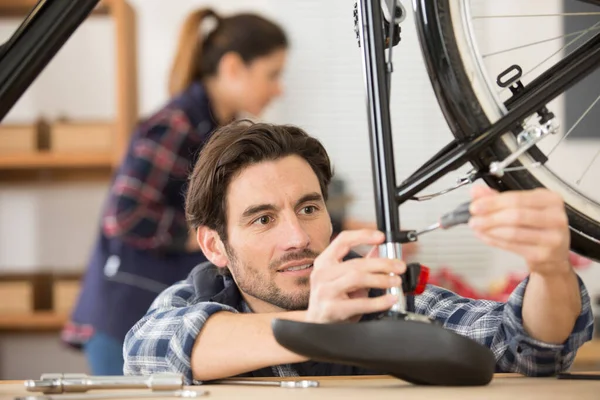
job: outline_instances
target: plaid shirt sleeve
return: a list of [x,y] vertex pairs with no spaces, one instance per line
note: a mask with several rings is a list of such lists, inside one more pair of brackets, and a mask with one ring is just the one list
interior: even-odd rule
[[[506,303],[464,298],[442,288],[430,285],[424,293],[416,297],[415,306],[417,313],[426,315],[442,322],[446,328],[468,337],[490,348],[496,356],[496,372],[515,372],[530,376],[548,376],[567,369],[573,362],[576,350],[585,342],[592,338],[593,318],[589,296],[581,280],[579,279],[582,302],[582,310],[569,337],[563,344],[557,345],[544,343],[530,337],[523,328],[521,314],[523,298],[527,282],[523,281],[515,290]],[[145,375],[163,372],[178,372],[184,375],[186,384],[193,384],[190,358],[193,345],[203,325],[212,314],[221,311],[237,312],[234,308],[214,302],[197,302],[193,284],[188,282],[174,285],[162,293],[154,302],[146,316],[133,327],[126,336],[124,346],[124,374]]]
[[551,376],[568,369],[573,362],[578,348],[592,338],[594,321],[588,291],[578,276],[582,303],[582,310],[575,323],[574,328],[567,340],[561,344],[544,343],[529,336],[523,327],[522,312],[523,299],[528,279],[523,280],[513,292],[505,304],[486,300],[474,300],[461,297],[447,290],[430,285],[424,293],[415,299],[415,311],[420,314],[424,314],[443,323],[446,328],[468,337],[490,348],[494,353],[496,360],[496,372],[514,372],[529,376]]
[[208,318],[215,313],[222,311],[239,312],[233,308],[216,302],[195,302],[196,295],[193,284],[186,282],[173,285],[158,296],[151,306],[148,312],[127,334],[124,343],[124,375],[147,375],[164,372],[171,372],[183,374],[186,386],[193,383],[190,357],[192,352],[193,345],[199,332]]
[[165,109],[153,117],[133,140],[133,144],[123,167],[115,178],[110,197],[103,219],[103,231],[109,237],[119,237],[132,246],[143,249],[172,248],[183,249],[188,232],[183,206],[183,191],[194,154],[193,149],[198,149],[200,145],[199,135],[195,135],[187,116],[180,110]]

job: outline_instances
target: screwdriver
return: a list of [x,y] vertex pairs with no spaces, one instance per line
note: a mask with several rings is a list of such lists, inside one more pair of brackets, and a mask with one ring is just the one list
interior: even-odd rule
[[456,208],[452,211],[445,214],[441,217],[439,221],[429,226],[424,229],[414,232],[414,237],[417,237],[425,233],[433,231],[439,229],[447,229],[454,226],[468,223],[471,216],[469,209],[471,203],[470,201],[461,204]]

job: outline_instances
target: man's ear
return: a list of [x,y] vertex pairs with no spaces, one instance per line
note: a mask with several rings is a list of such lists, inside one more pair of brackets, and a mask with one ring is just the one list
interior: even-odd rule
[[227,266],[229,261],[225,251],[225,247],[217,232],[207,227],[202,226],[197,229],[197,239],[203,253],[211,263],[220,268],[223,268]]

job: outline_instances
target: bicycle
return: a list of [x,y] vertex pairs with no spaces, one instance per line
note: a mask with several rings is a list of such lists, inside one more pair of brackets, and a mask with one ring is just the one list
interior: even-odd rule
[[[436,96],[455,138],[397,187],[396,184],[389,104],[390,100],[391,51],[400,41],[398,25],[407,13],[399,1],[363,0],[356,4],[354,11],[356,34],[362,49],[368,108],[372,162],[378,228],[386,233],[386,243],[380,247],[380,257],[401,258],[401,244],[416,240],[415,232],[400,230],[399,206],[409,200],[426,200],[480,179],[498,190],[530,189],[544,186],[559,192],[565,199],[571,232],[572,250],[596,260],[600,254],[599,204],[577,192],[544,167],[548,157],[535,145],[558,130],[555,114],[546,106],[552,99],[600,67],[600,33],[596,35],[526,86],[521,80],[524,75],[521,66],[514,64],[500,73],[495,81],[501,88],[510,90],[512,96],[503,102],[485,85],[486,76],[477,60],[481,58],[473,46],[472,34],[458,31],[460,18],[469,14],[463,9],[468,0],[413,0],[421,47]],[[401,287],[387,291],[400,294],[399,301],[381,321],[351,326],[309,324],[280,320],[274,323],[273,329],[279,343],[291,350],[320,361],[342,362],[383,370],[404,380],[418,384],[459,385],[483,385],[491,382],[496,361],[490,350],[434,326],[426,318],[412,314]],[[434,194],[417,196],[421,191],[446,174],[469,162],[475,167],[453,187]],[[540,118],[537,126],[524,123],[532,114]],[[586,0],[590,4],[600,7],[600,1]],[[360,342],[368,349],[356,348]],[[386,61],[385,46],[389,50]]]
[[[468,162],[473,163],[474,171],[462,178],[456,187],[482,179],[491,187],[501,190],[547,187],[557,191],[565,198],[572,234],[572,249],[580,254],[598,260],[600,256],[600,204],[578,192],[543,167],[548,158],[535,145],[557,129],[554,114],[545,106],[555,97],[594,71],[600,64],[600,34],[596,35],[526,86],[521,80],[522,68],[514,64],[500,74],[495,83],[512,91],[513,96],[503,102],[485,86],[490,79],[481,68],[480,56],[471,39],[457,21],[468,16],[463,8],[470,2],[459,0],[433,1],[415,0],[415,13],[420,41],[435,92],[455,139],[425,163],[399,186],[395,186],[392,147],[389,119],[389,94],[384,76],[389,75],[383,60],[383,43],[372,36],[378,28],[375,24],[364,34],[364,57],[369,97],[371,144],[373,149],[383,149],[383,158],[374,150],[373,170],[376,184],[378,225],[392,238],[400,232],[395,206],[410,200],[424,200],[432,196],[415,196],[442,176]],[[524,128],[520,124],[533,113],[539,116],[541,126]],[[370,18],[375,21],[383,19],[375,10]],[[384,40],[389,41],[394,34],[392,27]],[[405,233],[394,241],[407,241]],[[600,6],[600,1],[587,0],[585,2]],[[596,30],[600,25],[600,21],[591,27]],[[474,78],[470,79],[465,71],[470,71]],[[501,136],[511,130],[513,135]]]
[[[600,204],[565,182],[546,166],[549,158],[537,145],[558,130],[555,115],[547,103],[595,71],[600,65],[600,32],[595,35],[549,69],[530,82],[524,82],[527,75],[518,64],[513,64],[499,74],[495,83],[484,69],[471,26],[469,0],[413,0],[413,9],[422,50],[437,99],[455,138],[398,186],[395,178],[390,116],[391,50],[400,43],[400,26],[407,12],[398,0],[359,0],[354,10],[356,33],[362,52],[367,97],[377,225],[386,235],[386,242],[379,251],[383,257],[400,258],[402,243],[416,240],[411,231],[400,230],[399,206],[409,200],[425,200],[481,179],[488,185],[501,191],[545,187],[560,193],[565,200],[571,232],[572,249],[583,256],[600,260]],[[360,365],[385,367],[395,375],[411,382],[431,384],[486,384],[493,374],[493,355],[468,339],[458,337],[407,311],[403,295],[402,300],[376,327],[314,325],[278,320],[273,326],[278,342],[291,349],[324,361],[344,361]],[[99,0],[48,1],[40,0],[16,32],[0,49],[0,121],[39,73],[96,6]],[[423,337],[433,343],[443,343],[464,349],[466,355],[456,363],[448,349],[433,345],[424,356],[411,356],[417,361],[434,358],[439,364],[431,372],[422,366],[413,368],[381,360],[402,357],[388,344]],[[442,192],[424,196],[419,194],[437,179],[467,163],[472,163],[473,170],[452,187]],[[367,343],[376,354],[369,357],[354,348],[354,341],[365,335],[375,334],[381,343]],[[327,349],[315,345],[316,338],[327,332],[340,341],[331,343]],[[492,89],[497,85],[511,96],[504,100]],[[580,2],[600,7],[600,0],[580,0]],[[600,29],[599,21],[584,32],[594,32]],[[398,337],[398,323],[403,323],[402,334]],[[529,123],[532,116],[539,118],[537,124]],[[472,375],[468,378],[459,375],[465,371]]]

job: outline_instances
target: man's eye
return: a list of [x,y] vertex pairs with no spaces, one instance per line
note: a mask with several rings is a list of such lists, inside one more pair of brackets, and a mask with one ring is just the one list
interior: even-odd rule
[[271,222],[271,217],[265,215],[258,218],[254,221],[255,224],[264,225],[266,225]]
[[310,214],[314,213],[317,209],[317,207],[313,206],[305,206],[307,207],[303,207],[302,212],[304,214]]

